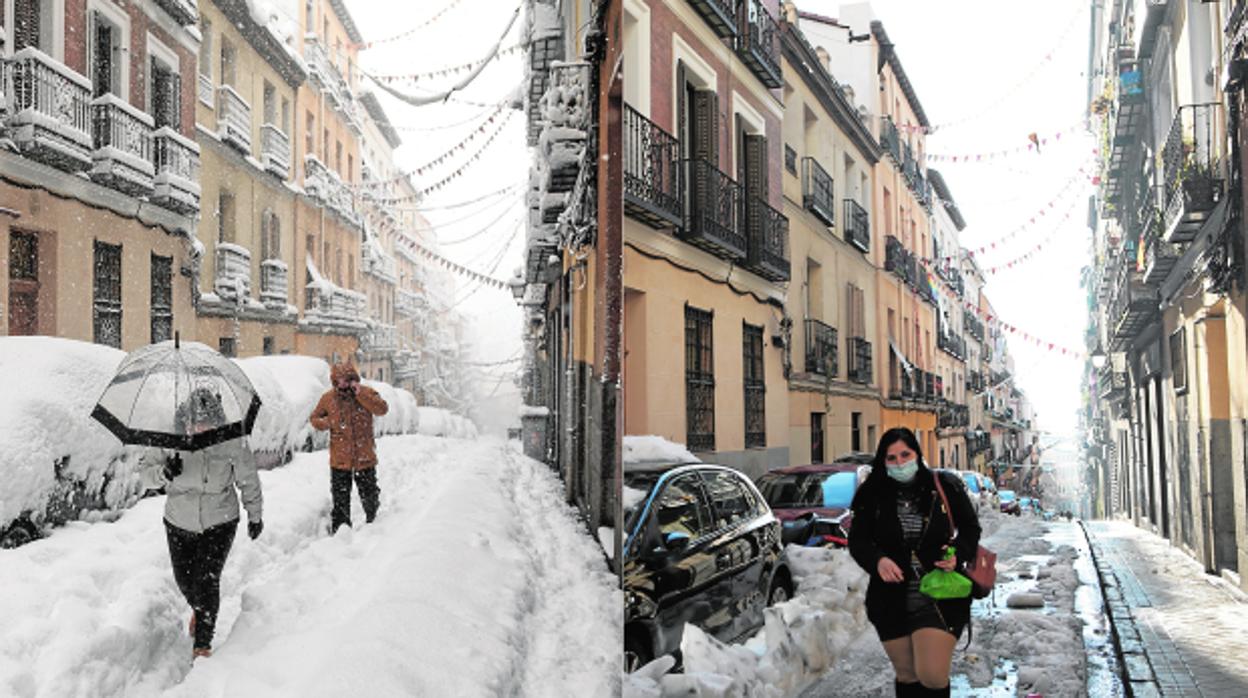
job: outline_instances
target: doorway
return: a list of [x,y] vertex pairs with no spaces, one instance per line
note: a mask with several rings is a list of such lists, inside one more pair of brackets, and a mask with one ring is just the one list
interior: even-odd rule
[[13,231],[10,233],[9,268],[8,331],[9,336],[27,336],[39,334],[39,319],[38,315],[39,295],[38,262],[39,255],[38,236],[33,233]]

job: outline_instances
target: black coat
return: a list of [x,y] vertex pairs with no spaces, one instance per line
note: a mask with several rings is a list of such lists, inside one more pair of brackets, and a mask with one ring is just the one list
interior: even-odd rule
[[[884,472],[873,472],[857,490],[852,504],[853,516],[848,538],[850,552],[855,561],[871,576],[866,596],[867,618],[875,625],[894,626],[904,620],[907,582],[914,578],[909,550],[905,544],[896,502],[899,485]],[[919,506],[927,522],[915,552],[925,573],[936,568],[934,563],[943,558],[943,548],[950,540],[949,522],[934,484],[934,471],[921,466],[916,476],[919,487]],[[958,570],[963,571],[966,563],[973,560],[978,548],[981,531],[976,514],[960,478],[950,473],[941,473],[943,489],[951,507],[958,534],[954,540]],[[954,627],[965,625],[969,619],[971,598],[939,600],[937,605],[947,625]],[[881,557],[889,557],[901,568],[906,580],[899,583],[886,583],[879,576],[877,566]]]

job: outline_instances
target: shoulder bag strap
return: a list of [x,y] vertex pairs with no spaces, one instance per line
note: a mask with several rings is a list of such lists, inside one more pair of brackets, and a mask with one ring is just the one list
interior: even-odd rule
[[940,481],[940,474],[934,471],[933,474],[936,490],[942,500],[949,524],[949,539],[952,544],[956,528],[952,514],[951,508]]

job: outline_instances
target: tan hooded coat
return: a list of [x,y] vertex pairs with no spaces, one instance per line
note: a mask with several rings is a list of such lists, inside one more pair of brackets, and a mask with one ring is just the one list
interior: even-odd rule
[[[334,386],[321,397],[310,417],[311,426],[319,430],[330,430],[330,464],[333,469],[352,470],[374,467],[377,462],[374,437],[373,418],[388,413],[388,405],[376,391],[360,384],[357,395],[342,394]],[[354,377],[357,381],[360,377],[354,367],[346,363],[339,363],[331,367],[331,381],[335,386],[341,378]]]

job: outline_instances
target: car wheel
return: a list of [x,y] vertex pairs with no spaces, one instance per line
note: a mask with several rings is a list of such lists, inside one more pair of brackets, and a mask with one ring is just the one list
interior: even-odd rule
[[648,642],[643,639],[638,632],[630,632],[625,636],[624,649],[624,669],[626,673],[632,673],[644,666],[652,660],[652,652]]
[[773,581],[771,588],[768,595],[768,601],[767,605],[770,607],[785,602],[791,598],[789,590],[782,580],[777,579]]
[[35,539],[36,533],[31,525],[23,521],[15,521],[0,537],[0,549],[12,549],[28,543]]

